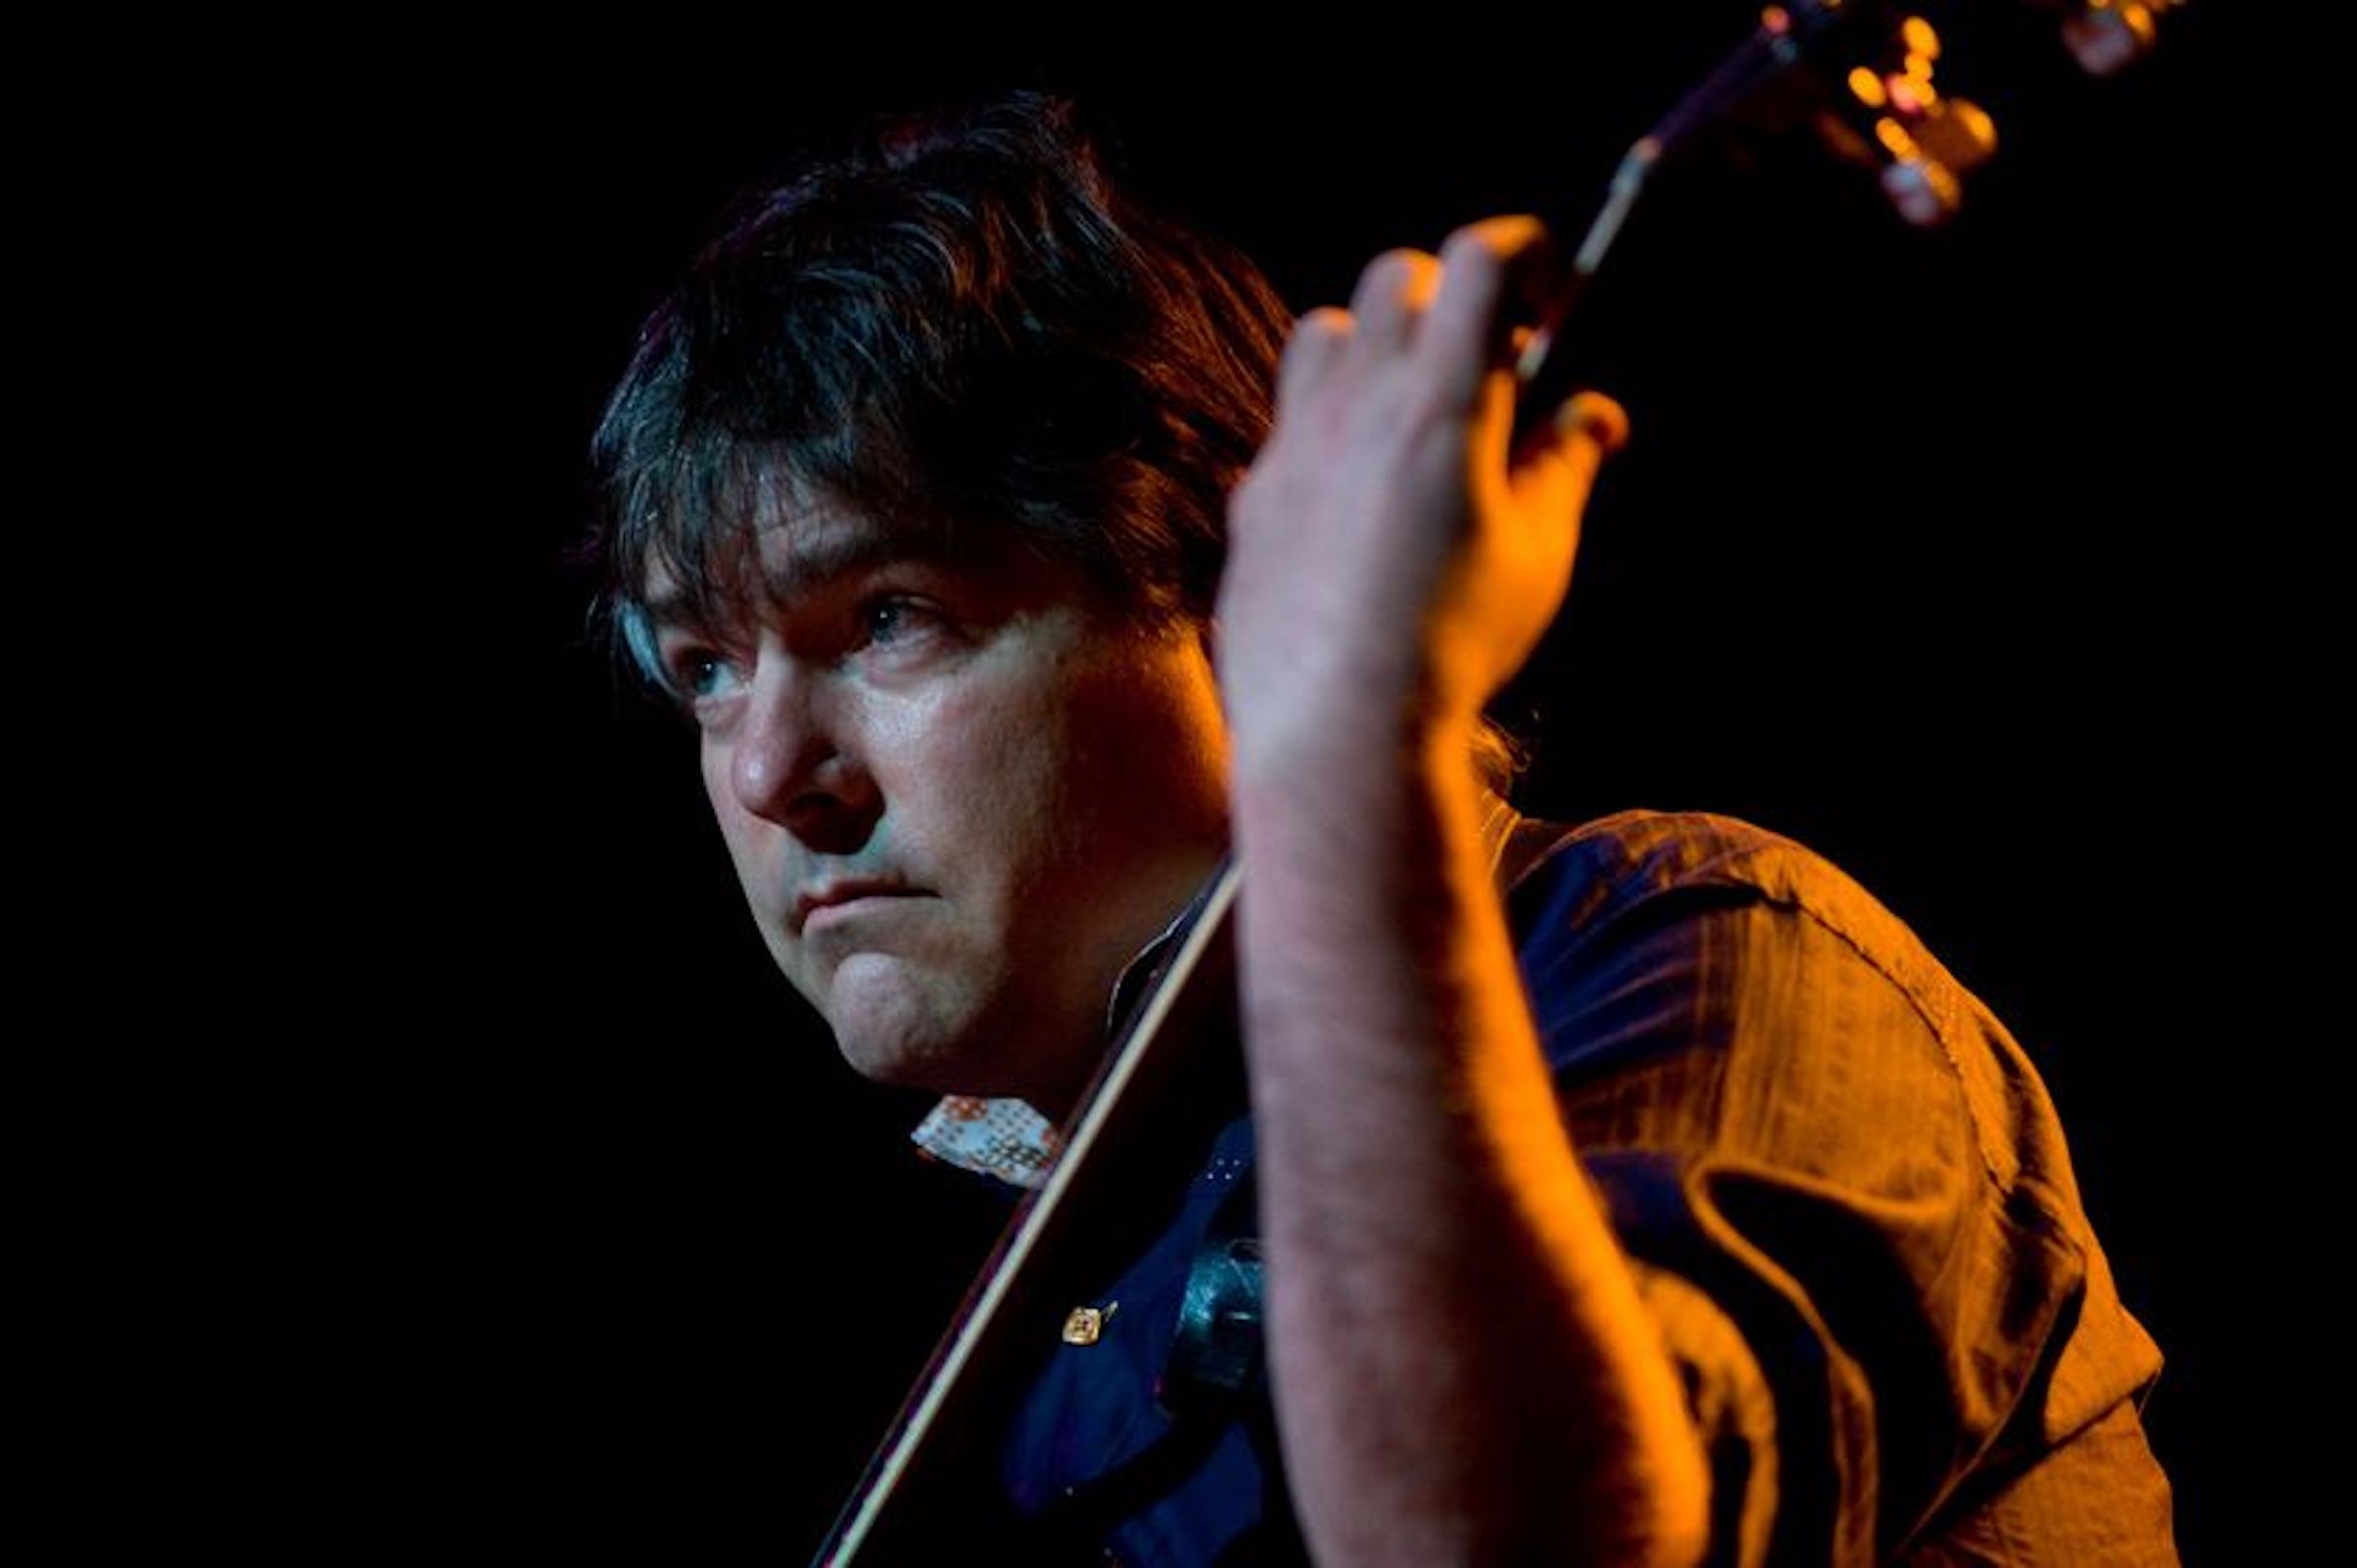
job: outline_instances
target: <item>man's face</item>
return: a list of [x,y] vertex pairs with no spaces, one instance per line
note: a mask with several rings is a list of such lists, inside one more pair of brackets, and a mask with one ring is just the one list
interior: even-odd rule
[[827,1020],[851,1065],[879,1081],[980,1094],[1018,1094],[1059,1109],[1083,1083],[1101,1050],[1109,994],[1122,966],[1167,923],[1215,865],[1226,839],[1226,739],[1206,654],[1188,629],[1141,630],[1105,610],[1076,573],[1007,547],[950,559],[913,550],[860,515],[836,510],[799,517],[763,535],[760,585],[747,585],[730,625],[693,627],[662,614],[667,584],[652,582],[659,654],[700,726],[703,780],[753,917],[778,966]]

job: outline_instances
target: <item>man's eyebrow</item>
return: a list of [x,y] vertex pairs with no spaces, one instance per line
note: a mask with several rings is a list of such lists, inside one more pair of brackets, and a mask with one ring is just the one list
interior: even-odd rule
[[[772,606],[789,603],[846,577],[899,562],[940,562],[945,552],[920,540],[875,528],[862,526],[833,530],[816,539],[797,539],[766,555],[761,566],[761,587],[765,602]],[[640,597],[639,605],[650,629],[708,630],[713,612],[728,596],[694,592],[677,582],[665,582]]]
[[873,526],[855,525],[824,531],[817,539],[794,538],[774,557],[765,551],[762,563],[762,586],[771,604],[785,604],[843,578],[887,565],[939,559],[941,552],[916,539]]

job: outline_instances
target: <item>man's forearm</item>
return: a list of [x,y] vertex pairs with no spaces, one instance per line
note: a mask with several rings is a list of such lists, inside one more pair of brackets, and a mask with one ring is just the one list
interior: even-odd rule
[[1270,1284],[1270,1360],[1288,1475],[1305,1531],[1321,1561],[1683,1563],[1700,1555],[1707,1506],[1704,1465],[1667,1358],[1639,1305],[1627,1265],[1568,1147],[1515,972],[1460,736],[1406,741],[1396,769],[1310,758],[1316,791],[1239,776],[1235,824],[1245,874],[1238,929]]

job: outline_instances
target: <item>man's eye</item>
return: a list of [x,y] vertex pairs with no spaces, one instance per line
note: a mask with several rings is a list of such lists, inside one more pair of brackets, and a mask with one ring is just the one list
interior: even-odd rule
[[933,613],[920,602],[899,597],[888,597],[872,601],[861,608],[861,628],[868,645],[882,646],[904,641],[929,628],[934,622]]
[[669,661],[672,683],[676,691],[687,701],[700,701],[725,693],[734,677],[734,672],[725,657],[715,650],[701,647],[688,647],[676,652]]

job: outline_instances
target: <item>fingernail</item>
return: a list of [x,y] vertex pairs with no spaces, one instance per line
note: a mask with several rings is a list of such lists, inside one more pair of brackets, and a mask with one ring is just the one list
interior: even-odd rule
[[1600,393],[1583,391],[1576,394],[1560,408],[1556,417],[1557,428],[1566,433],[1578,432],[1586,435],[1608,456],[1617,452],[1626,444],[1629,433],[1629,422],[1626,412],[1617,402]]

